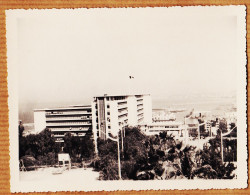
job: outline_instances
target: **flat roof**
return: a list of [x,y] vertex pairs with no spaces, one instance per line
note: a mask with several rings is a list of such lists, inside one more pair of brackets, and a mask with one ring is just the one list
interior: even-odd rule
[[166,121],[162,122],[158,122],[146,123],[141,123],[140,125],[154,126],[163,125],[182,125],[185,123],[174,121],[169,121],[165,122]]
[[117,94],[108,95],[110,94],[105,94],[101,96],[94,96],[94,98],[105,97],[120,97],[118,96],[122,97],[135,96],[150,96],[150,94],[123,94],[117,95],[119,94],[115,95]]
[[90,109],[91,107],[91,105],[70,105],[72,106],[64,107],[60,107],[48,108],[38,109],[34,109],[35,112],[43,111],[58,110],[73,110],[86,109]]

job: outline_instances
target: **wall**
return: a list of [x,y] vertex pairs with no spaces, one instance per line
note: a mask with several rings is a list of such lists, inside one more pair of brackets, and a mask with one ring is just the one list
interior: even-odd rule
[[36,109],[34,112],[34,121],[35,133],[39,133],[46,128],[46,123],[45,110],[37,111]]
[[146,95],[143,97],[143,101],[144,115],[144,122],[147,123],[152,123],[152,100],[150,95]]

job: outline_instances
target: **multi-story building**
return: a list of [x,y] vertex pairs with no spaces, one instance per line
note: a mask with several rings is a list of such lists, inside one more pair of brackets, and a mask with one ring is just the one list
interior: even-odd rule
[[92,119],[91,106],[70,106],[68,107],[60,108],[38,109],[34,110],[34,120],[35,130],[37,133],[40,132],[46,128],[50,129],[55,137],[57,142],[63,142],[63,138],[65,134],[65,133],[70,132],[74,136],[84,136],[87,134],[91,134],[92,132]]
[[109,133],[116,136],[120,129],[126,126],[136,126],[144,122],[147,123],[152,123],[152,104],[151,97],[148,93],[147,95],[107,95],[95,97],[92,103],[92,120],[93,132],[96,137],[94,138],[98,137],[105,140]]

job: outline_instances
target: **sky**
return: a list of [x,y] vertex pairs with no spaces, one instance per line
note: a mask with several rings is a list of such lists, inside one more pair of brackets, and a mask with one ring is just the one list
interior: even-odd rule
[[[153,98],[167,99],[171,96],[178,97],[189,96],[193,94],[228,94],[236,91],[237,52],[237,17],[224,8],[214,7],[180,7],[176,8],[140,8],[118,9],[92,9],[29,11],[18,18],[18,40],[19,104],[46,104],[46,102],[64,104],[89,104],[93,96],[107,94],[150,93]],[[135,79],[128,79],[132,75]]]

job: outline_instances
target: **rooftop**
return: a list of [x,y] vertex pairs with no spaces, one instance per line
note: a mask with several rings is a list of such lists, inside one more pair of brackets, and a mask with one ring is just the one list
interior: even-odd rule
[[137,96],[150,96],[150,94],[114,94],[108,95],[110,94],[105,94],[102,96],[96,96],[93,98],[106,97],[122,97]]
[[71,105],[67,107],[62,107],[50,108],[38,109],[34,109],[34,112],[44,111],[59,110],[72,110],[87,109],[91,109],[91,105]]

